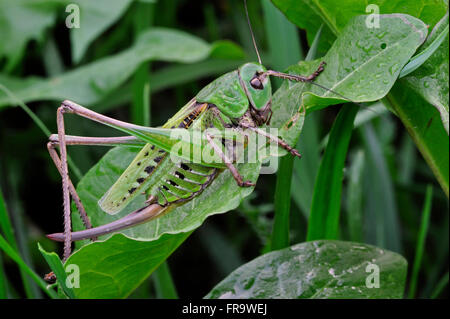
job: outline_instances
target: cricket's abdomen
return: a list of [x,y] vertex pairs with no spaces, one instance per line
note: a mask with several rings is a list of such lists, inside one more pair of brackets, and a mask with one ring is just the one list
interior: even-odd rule
[[173,170],[171,171],[151,193],[159,205],[166,206],[169,204],[187,201],[194,197],[210,184],[218,172],[218,169],[191,163],[181,163],[174,166]]
[[[138,194],[145,193],[154,197],[159,204],[164,206],[169,204],[188,200],[200,192],[212,181],[217,171],[216,169],[190,163],[182,164],[172,162],[169,154],[163,150],[156,147],[150,144],[146,144],[143,148],[136,156],[133,161],[114,184],[99,201],[100,208],[110,214],[115,214],[119,212],[131,202]],[[188,129],[208,108],[208,104],[204,103],[198,103],[193,100],[184,107],[162,127],[168,128],[184,128]]]

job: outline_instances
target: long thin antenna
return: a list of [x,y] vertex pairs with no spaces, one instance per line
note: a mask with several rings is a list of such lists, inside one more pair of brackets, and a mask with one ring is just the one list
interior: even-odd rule
[[259,64],[263,64],[262,63],[259,52],[257,47],[255,38],[250,21],[249,15],[248,13],[247,2],[248,1],[244,0],[244,3],[246,15],[247,21],[251,35],[254,47],[258,58]]

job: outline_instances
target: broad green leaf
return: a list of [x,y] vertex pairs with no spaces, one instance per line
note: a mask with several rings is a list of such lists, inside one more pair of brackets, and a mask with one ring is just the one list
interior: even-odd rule
[[[307,31],[309,43],[312,43],[313,38],[322,23],[325,25],[320,50],[327,50],[333,42],[336,36],[340,34],[352,17],[359,15],[366,15],[369,21],[373,21],[368,14],[377,13],[381,14],[400,13],[408,14],[420,19],[430,26],[434,26],[445,13],[448,9],[448,3],[444,0],[424,0],[420,1],[400,0],[393,1],[379,0],[374,0],[369,2],[358,0],[341,0],[337,6],[335,0],[271,0],[287,17],[290,20],[300,28]],[[379,11],[375,13],[373,5],[377,6]],[[381,21],[380,26],[383,27]]]
[[[315,71],[321,61],[325,61],[328,65],[314,82],[343,95],[339,96],[327,90],[308,83],[285,81],[280,89],[274,94],[272,106],[274,116],[271,122],[273,126],[280,127],[304,105],[307,112],[325,107],[329,105],[348,101],[341,96],[356,102],[365,102],[377,100],[385,96],[393,85],[403,65],[405,65],[425,38],[427,32],[426,27],[420,20],[406,15],[397,14],[395,15],[384,15],[380,17],[382,24],[380,29],[373,30],[365,27],[365,16],[355,17],[343,31],[326,55],[322,59],[313,61],[303,61],[298,64],[288,68],[288,73],[307,75]],[[299,136],[294,130],[291,135],[286,133],[283,137],[293,146]]]
[[[70,99],[82,104],[92,104],[105,97],[130,77],[143,61],[156,60],[172,62],[191,63],[204,59],[210,54],[212,46],[200,39],[184,32],[161,28],[155,28],[140,35],[136,43],[130,48],[117,54],[91,63],[50,79],[45,79],[33,77],[21,79],[0,75],[0,82],[11,90],[21,100],[25,103],[40,100],[54,100],[61,101],[65,99]],[[0,91],[0,107],[16,104],[7,96]]]
[[73,4],[79,6],[80,19],[79,17],[80,28],[70,28],[70,34],[72,54],[72,59],[76,64],[80,61],[91,42],[94,40],[122,16],[132,2],[134,0],[121,0],[117,1],[103,0],[68,0],[66,4]]
[[[286,82],[289,91],[300,89],[304,91],[302,101],[308,110],[315,110],[347,100],[341,96],[356,102],[365,102],[377,100],[385,96],[393,85],[403,67],[425,39],[427,32],[425,24],[416,18],[400,14],[380,15],[380,29],[366,29],[366,16],[359,16],[352,19],[327,53],[321,60],[327,63],[324,70],[314,82],[343,95],[339,96],[322,88],[308,84]],[[305,61],[288,69],[290,73],[303,74],[309,74],[318,66],[318,60],[313,67]],[[304,90],[304,85],[309,87]]]
[[2,0],[0,3],[0,28],[1,32],[0,51],[0,61],[4,56],[8,62],[5,67],[5,71],[9,71],[18,64],[24,53],[27,43],[31,40],[42,41],[45,30],[54,24],[56,16],[55,9],[55,5],[49,1],[21,0]]
[[[285,299],[302,298],[402,298],[404,292],[407,268],[407,261],[398,254],[369,245],[349,242],[323,240],[298,244],[282,250],[272,252],[259,257],[240,267],[212,289],[212,291],[204,298],[224,298],[237,299],[260,298],[281,298]],[[377,282],[376,273],[379,269],[379,286],[375,289]]]
[[164,235],[159,240],[151,241],[133,240],[122,234],[116,234],[106,241],[99,241],[83,247],[75,253],[66,261],[65,266],[73,264],[78,266],[80,271],[80,287],[73,289],[74,293],[77,298],[88,299],[98,299],[125,298],[135,289],[191,234],[189,232],[172,235]]
[[38,248],[44,258],[49,265],[53,272],[56,276],[58,283],[59,287],[61,287],[66,296],[73,299],[75,298],[73,288],[68,287],[66,283],[67,275],[63,265],[57,254],[53,252],[49,253],[43,249],[39,243]]

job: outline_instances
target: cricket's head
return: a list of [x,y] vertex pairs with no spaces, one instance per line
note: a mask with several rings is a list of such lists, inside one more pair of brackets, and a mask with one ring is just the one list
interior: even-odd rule
[[257,63],[247,63],[240,67],[239,72],[240,77],[250,104],[250,108],[253,108],[253,113],[261,118],[261,122],[265,123],[270,112],[270,108],[272,96],[272,91],[269,77],[264,75],[266,71],[265,67]]

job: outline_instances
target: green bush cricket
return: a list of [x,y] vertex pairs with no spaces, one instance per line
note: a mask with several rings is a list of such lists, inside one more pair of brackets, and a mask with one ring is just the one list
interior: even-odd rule
[[[48,235],[51,240],[64,241],[64,261],[70,256],[72,241],[90,238],[94,240],[98,236],[133,226],[160,216],[167,206],[188,201],[204,190],[222,169],[229,169],[237,184],[242,187],[254,186],[253,182],[243,180],[235,166],[235,152],[231,146],[231,156],[225,150],[228,144],[222,139],[222,145],[215,136],[206,133],[203,138],[209,147],[221,160],[220,162],[201,161],[197,163],[185,157],[181,163],[172,162],[169,155],[180,156],[174,150],[174,146],[181,141],[172,135],[173,132],[198,130],[203,131],[209,128],[214,128],[220,131],[233,130],[244,133],[248,131],[263,136],[270,143],[277,145],[295,156],[300,156],[299,152],[278,137],[266,133],[261,126],[270,124],[272,92],[269,76],[273,76],[297,82],[311,82],[323,71],[325,63],[321,63],[315,72],[307,76],[293,75],[265,69],[261,61],[246,10],[247,18],[259,63],[247,63],[235,70],[221,76],[202,89],[198,94],[160,128],[145,127],[124,122],[99,114],[71,101],[64,101],[57,111],[57,120],[58,134],[51,135],[47,147],[52,158],[62,177],[64,216],[64,232]],[[82,203],[68,174],[66,145],[83,145],[130,146],[142,149],[121,176],[99,201],[101,209],[110,214],[118,213],[139,194],[144,192],[147,197],[146,206],[114,222],[93,229]],[[109,138],[70,136],[65,134],[64,117],[66,113],[75,114],[125,132],[127,136]],[[72,233],[71,220],[70,198],[72,198],[87,229]],[[296,122],[297,114],[292,117],[292,122]],[[55,148],[59,148],[59,156]]]

